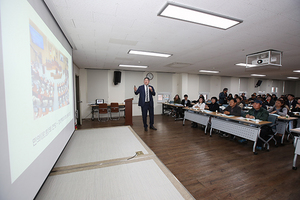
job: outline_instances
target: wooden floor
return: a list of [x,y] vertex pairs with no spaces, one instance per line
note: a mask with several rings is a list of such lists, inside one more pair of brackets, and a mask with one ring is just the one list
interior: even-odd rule
[[[274,143],[270,147],[270,152],[260,150],[256,156],[252,152],[253,141],[246,144],[241,144],[236,141],[232,141],[227,138],[222,138],[215,134],[211,137],[205,135],[202,128],[191,128],[189,121],[182,127],[182,121],[174,121],[174,118],[169,116],[155,115],[155,127],[159,130],[155,131],[151,130],[144,132],[141,116],[133,117],[133,129],[167,167],[196,199],[296,199],[300,199],[300,157],[298,163],[298,170],[292,170],[292,165],[294,149],[293,144],[285,142],[285,145],[275,148]],[[124,125],[125,120],[122,117],[119,121],[97,122],[99,121],[84,120],[82,125],[77,128],[81,129],[116,126]]]

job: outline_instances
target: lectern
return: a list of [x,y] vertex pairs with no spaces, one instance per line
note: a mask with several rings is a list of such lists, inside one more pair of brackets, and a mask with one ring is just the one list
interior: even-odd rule
[[129,98],[131,99],[127,99],[123,102],[125,102],[125,125],[129,125],[131,126],[133,125],[132,120],[132,102],[133,98]]

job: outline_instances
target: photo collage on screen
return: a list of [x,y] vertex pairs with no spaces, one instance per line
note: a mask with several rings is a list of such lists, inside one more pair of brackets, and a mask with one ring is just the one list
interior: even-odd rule
[[32,21],[29,22],[30,40],[31,69],[32,85],[32,95],[33,115],[34,119],[40,118],[65,106],[69,105],[69,81],[68,58],[59,51],[47,38]]

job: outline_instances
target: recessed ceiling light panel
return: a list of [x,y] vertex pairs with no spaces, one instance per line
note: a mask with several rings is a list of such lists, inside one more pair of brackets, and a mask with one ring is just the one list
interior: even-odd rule
[[256,67],[257,65],[248,64],[244,63],[239,63],[235,65],[239,66],[243,66],[247,68]]
[[299,79],[299,77],[286,77],[289,79]]
[[130,65],[120,64],[119,67],[123,67],[134,68],[148,68],[148,66],[132,65]]
[[300,73],[300,70],[293,70],[293,72]]
[[149,56],[164,57],[166,58],[172,56],[172,54],[161,53],[157,52],[151,52],[145,51],[133,50],[129,50],[128,54],[142,55]]
[[158,15],[159,16],[161,16],[176,19],[194,23],[205,25],[222,29],[227,29],[236,25],[242,22],[242,20],[240,20],[217,14],[212,13],[210,12],[198,10],[194,8],[191,8],[183,6],[176,5],[168,3]]
[[254,76],[263,77],[267,75],[257,74],[251,74],[251,76]]
[[199,70],[199,72],[204,73],[219,73],[219,71],[215,71],[207,70]]

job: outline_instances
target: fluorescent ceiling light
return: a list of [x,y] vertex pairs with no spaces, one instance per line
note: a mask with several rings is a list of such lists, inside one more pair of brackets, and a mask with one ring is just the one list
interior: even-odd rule
[[257,76],[262,77],[267,75],[257,74],[251,74],[251,76]]
[[151,56],[164,57],[168,57],[172,56],[172,54],[168,54],[155,52],[139,51],[140,50],[131,50],[127,53],[129,54],[142,55]]
[[208,12],[182,6],[170,4],[168,3],[158,15],[159,16],[167,17],[175,19],[177,19],[190,22],[219,28],[223,29],[227,29],[238,24],[242,22],[242,20],[235,19],[225,16]]
[[299,77],[286,77],[289,79],[299,79]]
[[300,73],[300,70],[293,70],[293,72],[295,72]]
[[247,67],[249,68],[252,67],[256,67],[257,65],[248,64],[244,63],[239,63],[235,65]]
[[144,66],[134,65],[128,65],[120,64],[119,67],[123,67],[136,68],[148,68],[148,66]]
[[219,73],[219,71],[215,71],[205,70],[199,70],[199,72],[204,73]]

